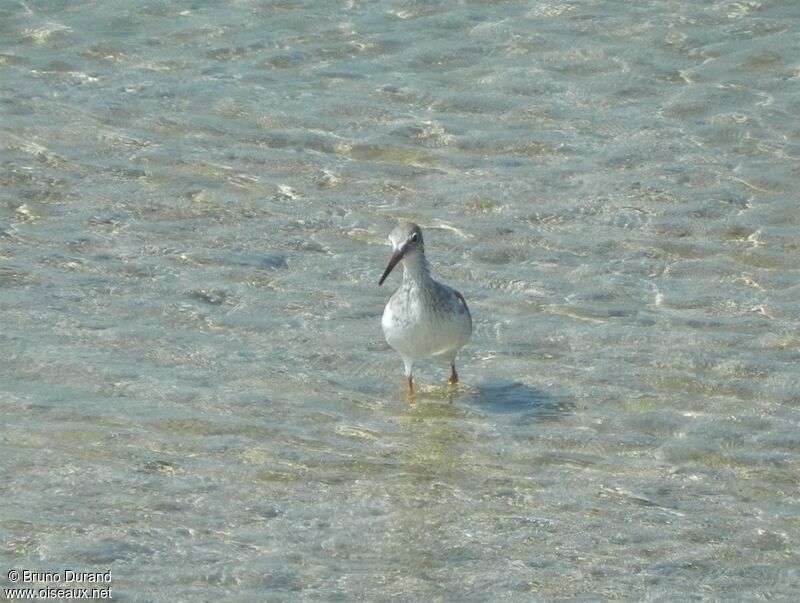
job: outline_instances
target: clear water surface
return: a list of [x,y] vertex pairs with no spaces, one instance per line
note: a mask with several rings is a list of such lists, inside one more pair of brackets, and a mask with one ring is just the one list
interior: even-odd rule
[[[116,601],[337,601],[798,600],[800,579],[800,328],[800,218],[800,4],[786,0],[688,2],[534,1],[65,1],[9,0],[0,6],[0,584],[9,586],[8,569],[109,571]],[[376,286],[389,254],[385,236],[400,217],[422,224],[435,275],[464,293],[475,317],[475,336],[460,358],[461,388],[446,387],[447,367],[428,362],[419,369],[417,404],[405,402],[401,360],[383,342],[379,314],[398,277]]]

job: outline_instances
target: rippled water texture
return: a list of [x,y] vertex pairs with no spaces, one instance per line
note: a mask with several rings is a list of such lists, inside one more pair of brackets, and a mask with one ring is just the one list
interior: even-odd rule
[[[0,582],[8,587],[8,569],[109,571],[116,601],[232,600],[261,601],[797,600],[800,581],[800,456],[799,367],[800,4],[793,1],[637,2],[303,2],[103,2],[24,0],[0,4],[0,371]],[[473,340],[460,356],[461,388],[447,388],[448,367],[432,362],[419,367],[417,403],[406,403],[401,359],[383,342],[379,315],[399,276],[376,286],[389,255],[386,236],[398,217],[421,223],[435,275],[464,293],[476,320]]]

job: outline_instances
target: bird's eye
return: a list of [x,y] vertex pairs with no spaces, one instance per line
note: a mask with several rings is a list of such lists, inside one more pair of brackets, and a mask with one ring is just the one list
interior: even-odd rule
[[415,233],[413,233],[410,239],[411,241],[415,243],[418,242],[418,235],[415,231]]

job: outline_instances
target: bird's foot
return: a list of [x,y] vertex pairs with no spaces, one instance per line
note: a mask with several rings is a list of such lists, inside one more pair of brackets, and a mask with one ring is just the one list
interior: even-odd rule
[[457,385],[459,382],[459,378],[454,365],[452,365],[451,370],[451,374],[449,380],[449,384],[452,385]]

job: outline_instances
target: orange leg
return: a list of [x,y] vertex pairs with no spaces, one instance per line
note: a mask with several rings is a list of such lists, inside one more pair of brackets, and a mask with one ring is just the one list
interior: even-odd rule
[[451,366],[451,374],[449,380],[450,385],[454,385],[458,384],[459,380],[459,378],[456,370],[454,362]]
[[413,380],[412,376],[408,376],[407,379],[407,395],[409,399],[413,399],[414,393]]

